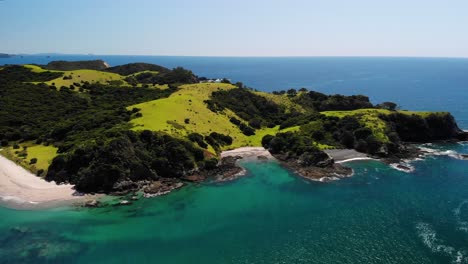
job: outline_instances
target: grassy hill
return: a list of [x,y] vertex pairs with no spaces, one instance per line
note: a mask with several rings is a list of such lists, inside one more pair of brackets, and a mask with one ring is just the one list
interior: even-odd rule
[[46,82],[43,82],[49,85],[53,85],[59,88],[63,86],[68,87],[75,83],[82,84],[86,82],[93,83],[112,84],[120,86],[129,86],[129,84],[124,80],[124,76],[114,73],[88,69],[70,70],[65,71],[59,70],[48,70],[41,67],[37,65],[24,65],[24,67],[31,69],[32,72],[40,73],[49,71],[50,72],[58,72],[63,74],[62,76]]
[[[210,99],[211,94],[215,91],[237,89],[236,87],[230,84],[214,83],[199,83],[180,86],[178,91],[166,98],[130,106],[128,109],[139,108],[142,116],[131,120],[135,130],[141,130],[148,129],[156,131],[162,131],[179,137],[183,137],[191,133],[196,132],[206,136],[212,132],[216,132],[231,136],[233,139],[233,144],[224,148],[232,148],[244,146],[261,146],[261,139],[267,134],[275,134],[280,131],[278,126],[271,128],[265,128],[257,130],[255,135],[247,136],[242,133],[237,126],[230,122],[230,118],[233,117],[243,120],[228,108],[221,113],[216,113],[208,109],[205,101]],[[298,127],[293,127],[283,131],[292,131],[298,129]]]
[[62,77],[46,82],[46,84],[51,85],[55,85],[56,87],[60,87],[64,86],[68,87],[76,83],[82,84],[85,82],[93,83],[112,84],[120,86],[124,85],[122,86],[128,85],[122,76],[118,75],[118,74],[100,71],[85,69],[80,69],[82,70],[63,71],[64,77]]

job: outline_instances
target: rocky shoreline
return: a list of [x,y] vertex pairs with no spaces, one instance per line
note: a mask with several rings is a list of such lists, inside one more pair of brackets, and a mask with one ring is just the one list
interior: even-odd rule
[[[184,177],[180,178],[163,178],[153,181],[142,181],[138,182],[124,181],[115,186],[116,191],[111,194],[123,197],[121,201],[115,205],[128,205],[132,203],[124,197],[136,197],[136,193],[142,193],[142,197],[149,198],[164,195],[181,188],[188,183],[200,183],[208,181],[212,183],[221,183],[235,180],[245,175],[247,171],[238,164],[238,160],[255,160],[259,161],[274,160],[278,161],[280,165],[301,177],[308,180],[323,182],[328,182],[349,177],[353,175],[353,170],[341,164],[354,160],[369,159],[378,160],[385,163],[394,168],[406,172],[410,172],[415,171],[409,161],[422,158],[426,156],[434,153],[414,144],[401,144],[399,153],[385,157],[372,156],[349,149],[336,149],[327,151],[321,160],[311,165],[306,163],[300,158],[294,158],[284,154],[278,154],[272,155],[265,149],[260,147],[256,148],[241,148],[229,151],[223,152],[216,168],[208,170],[196,170]],[[87,200],[83,205],[89,207],[99,207],[100,203],[96,200]],[[457,154],[460,159],[467,159],[468,155],[464,154]]]

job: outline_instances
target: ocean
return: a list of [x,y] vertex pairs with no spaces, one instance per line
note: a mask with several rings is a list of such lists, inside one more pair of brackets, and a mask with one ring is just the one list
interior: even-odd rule
[[[468,143],[451,144],[428,144],[423,146],[434,153],[423,159],[412,161],[413,172],[403,172],[376,161],[358,161],[346,163],[355,170],[353,177],[329,183],[310,182],[297,176],[273,162],[243,162],[248,172],[246,176],[229,183],[192,185],[162,197],[141,200],[128,207],[108,207],[96,209],[76,208],[59,208],[35,211],[20,211],[0,207],[0,263],[310,263],[468,263],[468,162],[460,158],[459,154],[468,152]],[[326,93],[355,94],[367,94],[372,102],[395,101],[404,109],[452,112],[462,129],[468,129],[468,59],[422,58],[340,58],[328,57],[292,58],[231,58],[132,56],[43,56],[28,56],[0,59],[0,64],[27,63],[46,63],[51,60],[65,60],[102,59],[112,65],[134,62],[148,62],[170,67],[182,66],[193,70],[197,75],[216,78],[223,77],[242,82],[255,89],[266,91],[304,87]]]

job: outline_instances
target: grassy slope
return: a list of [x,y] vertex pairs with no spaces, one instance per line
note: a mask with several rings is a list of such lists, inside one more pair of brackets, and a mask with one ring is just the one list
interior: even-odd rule
[[[147,129],[157,131],[163,131],[176,136],[184,136],[192,132],[196,132],[205,135],[215,132],[230,135],[233,139],[233,144],[228,148],[234,148],[244,146],[261,146],[261,140],[265,134],[274,134],[278,132],[279,127],[257,130],[255,135],[247,137],[234,125],[228,119],[233,116],[239,119],[232,111],[226,110],[222,113],[217,114],[208,109],[203,101],[208,99],[213,91],[231,89],[235,88],[233,85],[217,83],[202,83],[181,86],[179,90],[167,98],[130,106],[129,109],[136,107],[141,109],[142,117],[131,120],[135,130]],[[189,118],[189,124],[185,123],[185,118]],[[299,128],[295,127],[287,130],[294,130]]]
[[[381,114],[388,115],[396,112],[382,109],[358,109],[360,110],[346,111],[326,111],[321,113],[327,116],[335,116],[341,118],[347,116],[354,116],[358,118],[358,120],[368,128],[371,129],[376,137],[384,142],[388,142],[389,140],[385,133],[387,129],[386,123],[378,117]],[[434,112],[428,112],[406,111],[396,111],[399,113],[410,115],[418,115],[422,117],[425,117]]]
[[[47,146],[42,145],[38,145],[31,143],[25,143],[20,145],[20,149],[14,149],[11,146],[1,150],[0,153],[11,160],[15,161],[18,164],[34,173],[41,169],[47,171],[48,168],[53,159],[57,154],[57,148],[51,145]],[[23,151],[23,147],[27,147],[26,151],[27,155],[26,157],[20,157],[19,154]],[[37,164],[30,164],[30,160],[33,158],[37,158]]]
[[295,111],[299,112],[303,112],[305,111],[302,106],[299,105],[293,102],[288,95],[284,94],[285,95],[276,95],[271,93],[263,92],[254,92],[254,93],[274,102],[279,105],[282,105],[286,107],[287,111],[295,110]]
[[32,69],[33,72],[42,72],[46,71],[57,72],[63,72],[65,76],[72,76],[72,79],[68,80],[63,80],[63,76],[50,81],[45,83],[51,86],[54,82],[56,87],[64,86],[68,87],[74,83],[88,82],[93,83],[98,82],[102,83],[106,83],[109,81],[122,81],[122,85],[129,86],[124,80],[125,77],[118,74],[113,73],[94,70],[83,69],[81,70],[65,71],[45,70],[38,66],[34,65],[23,65],[26,67]]
[[134,77],[141,74],[146,73],[158,74],[160,72],[156,71],[145,70],[145,71],[138,72],[131,74],[125,77]]
[[106,83],[109,81],[122,81],[124,85],[126,83],[123,79],[123,77],[117,74],[113,73],[99,71],[95,70],[91,70],[83,69],[84,70],[64,71],[64,76],[72,76],[72,79],[68,80],[63,80],[63,76],[45,83],[50,85],[54,82],[56,87],[66,86],[67,87],[71,85],[76,82],[77,83],[86,82],[86,81],[91,83],[95,82]]

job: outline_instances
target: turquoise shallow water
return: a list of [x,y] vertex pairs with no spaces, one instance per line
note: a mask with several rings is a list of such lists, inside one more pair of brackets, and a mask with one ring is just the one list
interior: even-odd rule
[[[88,263],[92,262],[107,263],[451,263],[468,263],[468,179],[467,162],[448,156],[434,156],[411,164],[416,168],[413,173],[401,172],[376,161],[364,161],[348,163],[355,169],[354,177],[330,183],[310,182],[296,176],[273,162],[256,162],[242,163],[248,170],[248,175],[232,183],[195,185],[162,197],[141,200],[129,207],[109,207],[97,209],[80,209],[66,208],[42,211],[16,211],[0,207],[0,263]],[[460,153],[468,153],[468,144],[429,146],[440,151],[451,150]]]

